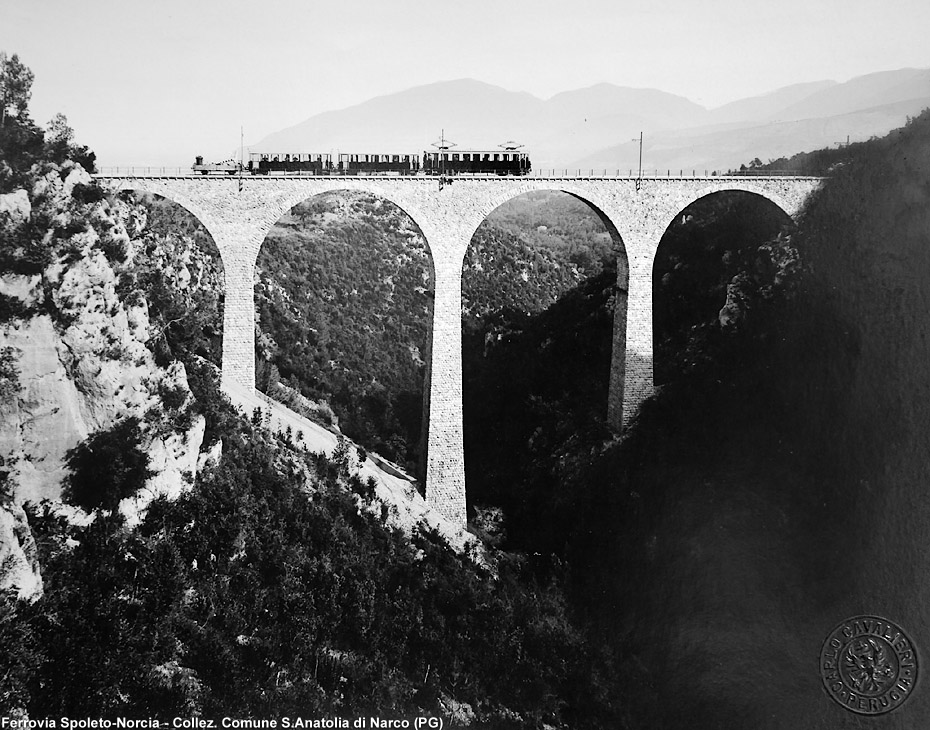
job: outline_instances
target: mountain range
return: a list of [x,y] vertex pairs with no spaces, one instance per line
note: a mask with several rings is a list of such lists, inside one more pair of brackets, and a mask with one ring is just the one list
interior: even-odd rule
[[320,152],[421,153],[442,135],[464,149],[493,149],[506,141],[517,140],[530,152],[535,169],[637,170],[640,138],[643,134],[643,169],[724,170],[759,157],[763,161],[885,134],[930,105],[930,69],[902,69],[859,76],[843,83],[826,80],[796,84],[711,109],[661,90],[622,87],[606,83],[560,93],[544,101],[526,92],[515,92],[472,79],[438,82],[379,97],[343,109],[325,112],[268,136],[248,148],[253,152]]

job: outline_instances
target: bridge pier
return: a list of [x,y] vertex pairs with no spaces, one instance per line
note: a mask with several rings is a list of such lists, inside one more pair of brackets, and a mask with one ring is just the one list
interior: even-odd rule
[[222,383],[224,388],[235,386],[253,391],[255,386],[255,324],[254,277],[256,256],[250,249],[233,245],[222,245],[217,241],[220,248],[224,268],[225,284],[222,365]]
[[630,239],[627,244],[629,260],[629,270],[625,330],[625,339],[622,349],[618,347],[616,329],[619,325],[615,319],[615,346],[612,357],[612,370],[617,367],[617,359],[623,357],[622,398],[621,402],[622,418],[618,419],[615,411],[611,413],[610,408],[616,408],[616,397],[609,399],[608,423],[615,428],[619,419],[621,428],[626,428],[638,411],[641,404],[652,395],[654,389],[653,316],[653,298],[652,271],[654,258],[659,241],[638,240]]
[[611,357],[608,388],[607,425],[616,432],[620,432],[625,424],[624,415],[629,412],[624,406],[624,395],[626,391],[627,369],[627,333],[629,317],[629,267],[626,249],[612,221],[602,215],[611,234],[615,238],[614,245],[617,272],[614,296],[614,308]]
[[[431,345],[429,349],[424,398],[425,426],[427,430],[425,468],[424,475],[426,500],[451,522],[464,526],[466,522],[466,504],[463,425],[461,301],[461,271],[465,248],[469,242],[448,240],[449,246],[443,246],[443,241],[433,240],[434,260],[434,301]],[[449,254],[440,258],[434,251],[448,249]]]

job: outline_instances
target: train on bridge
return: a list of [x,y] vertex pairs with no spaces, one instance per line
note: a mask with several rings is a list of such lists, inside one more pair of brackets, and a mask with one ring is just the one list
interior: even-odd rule
[[420,175],[445,177],[462,175],[511,176],[524,176],[530,174],[532,168],[528,152],[520,150],[521,145],[509,141],[496,150],[460,150],[444,144],[435,151],[424,151],[422,156],[414,153],[387,154],[373,153],[352,153],[338,154],[334,160],[331,153],[306,153],[300,152],[278,153],[263,152],[250,154],[247,164],[232,160],[215,163],[204,163],[202,156],[196,156],[192,172],[203,174],[300,175],[306,176],[329,175],[361,176],[370,175]]

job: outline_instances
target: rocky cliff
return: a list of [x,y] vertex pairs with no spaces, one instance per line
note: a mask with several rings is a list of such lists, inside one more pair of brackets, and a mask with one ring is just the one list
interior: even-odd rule
[[[18,586],[21,593],[36,594],[41,585],[21,507],[24,502],[61,499],[68,451],[90,434],[108,428],[122,418],[139,417],[153,474],[137,497],[123,502],[121,509],[131,518],[157,494],[175,495],[190,484],[197,469],[205,426],[203,417],[190,412],[192,399],[183,365],[177,361],[160,367],[149,345],[155,339],[147,302],[120,277],[140,254],[145,217],[133,202],[97,196],[88,174],[79,166],[53,170],[35,180],[33,187],[0,196],[0,236],[36,240],[38,228],[43,228],[40,253],[23,246],[20,270],[6,270],[0,278],[5,314],[0,330],[0,351],[5,354],[10,383],[0,407],[0,454],[9,473],[6,504],[0,518],[2,542],[12,558],[1,565],[0,587]],[[183,258],[172,263],[176,282],[183,287],[192,277]]]

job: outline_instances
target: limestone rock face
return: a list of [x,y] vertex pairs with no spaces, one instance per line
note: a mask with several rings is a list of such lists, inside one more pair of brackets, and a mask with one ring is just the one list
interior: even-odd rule
[[[18,397],[0,405],[0,453],[11,463],[17,503],[61,498],[61,482],[67,471],[64,462],[66,452],[93,432],[111,427],[117,420],[130,416],[142,417],[159,402],[159,389],[170,388],[190,394],[184,369],[179,363],[166,371],[158,368],[140,336],[147,337],[148,321],[142,307],[127,312],[113,295],[113,272],[99,255],[78,262],[62,279],[65,294],[53,293],[60,302],[68,297],[67,311],[74,314],[74,323],[62,330],[45,314],[0,328],[0,348],[13,347],[19,372],[20,391]],[[149,493],[177,495],[195,472],[205,426],[202,417],[196,417],[185,431],[177,432],[155,423],[147,432],[150,442],[141,446],[150,453],[153,477],[146,486]]]
[[116,276],[101,251],[93,251],[70,267],[62,276],[59,286],[52,296],[63,316],[73,321],[61,334],[61,360],[83,396],[81,404],[82,413],[92,432],[98,430],[122,415],[142,413],[157,402],[153,388],[159,376],[151,354],[139,334],[147,339],[147,317],[134,310],[132,321],[116,294]]
[[[189,427],[182,430],[167,428],[158,423],[146,424],[147,444],[143,446],[150,459],[149,467],[154,473],[141,490],[131,497],[121,502],[120,509],[129,524],[137,524],[149,503],[157,496],[164,496],[174,500],[193,484],[193,480],[201,464],[200,448],[202,444],[206,426],[204,416],[198,415],[193,418]],[[186,406],[192,401],[184,367],[180,362],[174,362],[165,372],[162,379],[162,387],[174,388],[187,394]]]
[[9,193],[0,195],[0,220],[6,219],[14,225],[20,224],[29,218],[32,208],[27,192],[23,188]]
[[171,420],[160,407],[165,391],[186,406],[193,402],[184,368],[178,363],[165,370],[157,365],[147,343],[152,333],[145,299],[120,289],[120,271],[132,266],[138,244],[126,231],[141,229],[136,209],[118,200],[105,198],[89,205],[71,196],[77,185],[89,185],[93,181],[81,167],[50,173],[36,180],[30,196],[25,189],[0,197],[0,228],[12,233],[37,212],[53,222],[44,240],[59,255],[37,276],[7,273],[0,277],[0,292],[21,302],[28,315],[0,324],[0,352],[11,352],[18,374],[19,392],[0,403],[0,454],[9,470],[15,503],[60,499],[67,451],[94,432],[112,427],[119,420],[133,415],[143,423],[144,442],[139,446],[149,454],[154,474],[138,498],[125,505],[126,516],[135,517],[156,494],[178,495],[196,473],[205,426],[202,416]]
[[0,451],[11,468],[11,476],[16,486],[15,498],[18,503],[60,498],[61,482],[66,472],[63,459],[66,452],[87,436],[90,430],[82,412],[83,398],[62,361],[61,352],[64,347],[48,315],[40,315],[21,323],[0,328],[0,349],[10,346],[17,355],[20,387],[18,397],[0,404]]
[[17,593],[19,598],[32,601],[42,596],[43,585],[38,562],[36,547],[23,509],[14,504],[0,506],[0,590],[14,589]]
[[0,279],[0,294],[21,300],[26,306],[32,307],[42,303],[44,299],[43,291],[38,285],[42,278],[38,275],[31,276],[17,275],[8,275]]

